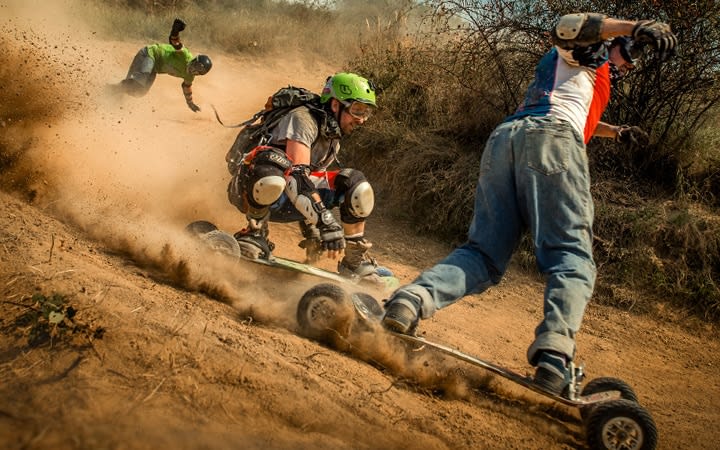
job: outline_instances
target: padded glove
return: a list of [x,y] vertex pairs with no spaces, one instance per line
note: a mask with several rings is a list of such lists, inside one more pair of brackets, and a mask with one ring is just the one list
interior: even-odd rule
[[172,29],[168,39],[169,43],[177,50],[181,50],[183,46],[181,42],[180,43],[179,33],[185,29],[186,24],[180,19],[176,19],[173,23]]
[[639,127],[635,126],[621,125],[619,129],[616,137],[616,141],[625,144],[634,144],[640,147],[646,147],[649,143],[650,139],[648,134]]
[[194,112],[198,112],[201,111],[200,107],[193,102],[191,101],[187,101],[187,104],[190,109]]
[[632,34],[633,40],[639,44],[649,44],[653,46],[657,52],[660,60],[662,61],[675,54],[675,48],[677,44],[677,38],[671,30],[669,25],[665,23],[652,20],[642,20],[637,22],[633,29]]
[[320,239],[323,250],[334,251],[340,251],[346,247],[343,230],[342,226],[337,223],[331,212],[326,209],[321,212],[317,227],[320,233]]
[[178,18],[176,18],[173,23],[171,32],[170,36],[177,36],[181,31],[185,30],[186,26],[186,23],[182,20]]

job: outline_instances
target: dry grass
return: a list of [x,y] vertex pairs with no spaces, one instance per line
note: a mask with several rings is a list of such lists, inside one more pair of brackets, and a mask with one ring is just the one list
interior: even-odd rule
[[[364,130],[351,138],[344,163],[364,169],[379,192],[379,203],[416,229],[450,241],[462,241],[472,216],[472,202],[482,149],[491,130],[508,114],[513,111],[525,87],[522,74],[532,74],[526,63],[535,56],[520,53],[492,54],[479,42],[472,52],[457,31],[452,36],[418,32],[414,38],[374,43],[353,66],[373,76],[382,88],[381,111]],[[720,158],[715,119],[708,119],[704,128],[678,148],[658,144],[650,149],[625,148],[611,142],[594,139],[589,146],[596,200],[596,261],[600,269],[596,300],[624,308],[651,311],[653,301],[668,302],[710,321],[720,320],[720,288],[716,281],[720,276],[720,221],[717,210],[720,181]],[[514,262],[530,270],[535,268],[530,239],[524,239]],[[679,120],[671,141],[676,143],[688,125]],[[492,61],[511,71],[489,70]],[[623,294],[631,289],[636,295]]]
[[[189,23],[183,37],[196,52],[205,46],[237,54],[269,58],[299,48],[374,79],[380,88],[380,110],[369,124],[343,144],[342,164],[363,169],[377,190],[379,206],[418,231],[449,241],[463,241],[472,213],[473,197],[482,149],[489,133],[508,114],[513,111],[526,86],[542,43],[529,40],[493,48],[462,30],[429,27],[420,9],[401,8],[410,2],[342,2],[343,10],[308,3],[234,1],[151,3],[135,2],[136,8],[126,9],[131,2],[118,0],[89,3],[83,13],[104,38],[165,42],[171,20],[178,15]],[[720,279],[720,228],[717,209],[720,184],[720,148],[717,131],[718,115],[710,110],[703,128],[684,141],[683,148],[665,148],[659,144],[648,151],[622,148],[610,142],[590,142],[590,151],[596,200],[596,259],[600,268],[599,299],[627,306],[616,293],[625,288],[643,289],[649,296],[667,298],[708,319],[720,319],[720,289],[714,280]],[[7,175],[21,149],[8,147],[8,133],[0,134],[0,167]],[[516,263],[533,268],[530,242],[524,241]],[[677,136],[690,126],[679,122]],[[5,121],[12,117],[8,111],[0,110]],[[25,102],[25,108],[38,107],[32,102]]]
[[181,17],[189,25],[181,36],[191,49],[211,48],[233,54],[266,57],[279,57],[300,51],[312,58],[320,57],[328,61],[344,61],[359,54],[361,41],[370,34],[377,23],[383,23],[386,17],[392,17],[405,1],[366,1],[348,2],[339,8],[332,8],[323,2],[259,1],[181,1],[166,5],[161,2],[144,2],[116,0],[98,0],[84,7],[83,13],[89,22],[97,24],[102,37],[108,39],[129,39],[146,42],[165,42],[174,17]]

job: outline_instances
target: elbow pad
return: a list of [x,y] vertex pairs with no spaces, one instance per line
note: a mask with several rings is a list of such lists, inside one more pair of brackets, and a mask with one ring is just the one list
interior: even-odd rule
[[606,16],[598,13],[578,13],[563,15],[551,32],[552,39],[554,44],[563,49],[572,49],[576,47],[582,47],[589,46],[603,40],[601,36],[602,23]]

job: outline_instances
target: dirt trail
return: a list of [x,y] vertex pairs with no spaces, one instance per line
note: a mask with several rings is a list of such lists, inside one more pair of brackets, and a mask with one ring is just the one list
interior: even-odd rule
[[[192,51],[212,54],[214,70],[197,80],[194,91],[202,112],[194,115],[184,104],[178,80],[161,76],[146,98],[113,98],[104,85],[121,79],[140,43],[97,41],[91,27],[75,24],[62,9],[52,22],[18,7],[22,2],[0,0],[1,40],[10,53],[45,58],[47,65],[21,66],[0,97],[3,141],[23,148],[21,160],[6,171],[0,201],[0,447],[18,449],[112,448],[125,449],[264,448],[511,449],[584,448],[578,414],[453,360],[409,354],[382,333],[369,334],[357,343],[354,358],[296,336],[295,309],[301,294],[318,280],[264,270],[254,265],[231,264],[201,253],[181,232],[186,223],[206,218],[231,231],[243,225],[243,217],[227,203],[224,155],[236,132],[218,125],[209,106],[214,103],[226,123],[236,123],[253,113],[276,88],[290,83],[316,89],[335,67],[305,66],[300,58],[281,68],[235,58],[187,43]],[[717,449],[720,395],[720,340],[714,327],[698,325],[668,310],[661,320],[591,304],[578,343],[588,377],[613,376],[630,382],[657,422],[661,449]],[[421,325],[428,336],[521,372],[529,371],[524,354],[541,311],[542,283],[536,278],[513,272],[499,286],[480,296],[469,297]],[[368,227],[376,257],[406,281],[447,252],[449,248],[412,234],[411,228],[385,220],[381,211]],[[76,333],[37,348],[27,345],[31,325],[18,322],[34,294],[62,293],[75,310]],[[6,127],[9,103],[63,95],[61,105]],[[281,256],[300,257],[294,226],[273,226],[272,233]],[[68,69],[47,56],[56,41],[63,42],[61,61],[87,60],[85,66]],[[28,86],[22,81],[45,79],[54,83]]]

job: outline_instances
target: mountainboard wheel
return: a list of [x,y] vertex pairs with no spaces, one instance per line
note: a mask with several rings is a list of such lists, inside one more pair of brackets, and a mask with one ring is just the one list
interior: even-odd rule
[[362,320],[373,320],[380,319],[384,313],[384,310],[377,300],[372,296],[368,294],[360,292],[355,292],[351,297],[357,313]]
[[619,399],[601,403],[593,408],[587,420],[586,433],[588,445],[593,450],[652,450],[656,448],[657,442],[657,431],[655,423],[649,413],[637,403],[626,399]]
[[356,319],[355,324],[358,328],[358,330],[371,331],[373,330],[373,325],[379,323],[384,313],[384,309],[380,305],[374,297],[368,294],[360,292],[356,292],[351,295],[351,299],[355,310]]
[[[638,398],[631,386],[622,380],[610,377],[601,377],[589,381],[583,388],[581,392],[581,396],[587,396],[601,392],[614,391],[619,391],[621,395],[621,399],[623,399],[638,403]],[[591,414],[593,409],[598,405],[596,404],[581,407],[579,411],[582,419],[586,421]]]
[[208,221],[200,220],[202,221],[196,221],[191,223],[185,227],[185,231],[186,231],[193,235],[200,235],[208,233],[212,231],[218,230],[218,227],[212,223]]
[[355,308],[349,295],[340,287],[330,283],[323,283],[315,286],[307,291],[300,299],[297,310],[297,318],[300,334],[305,337],[339,348],[344,347],[344,341],[348,338],[355,315]]
[[217,230],[210,231],[200,235],[201,239],[214,251],[232,256],[240,257],[241,253],[240,246],[234,236],[226,232],[215,229]]

